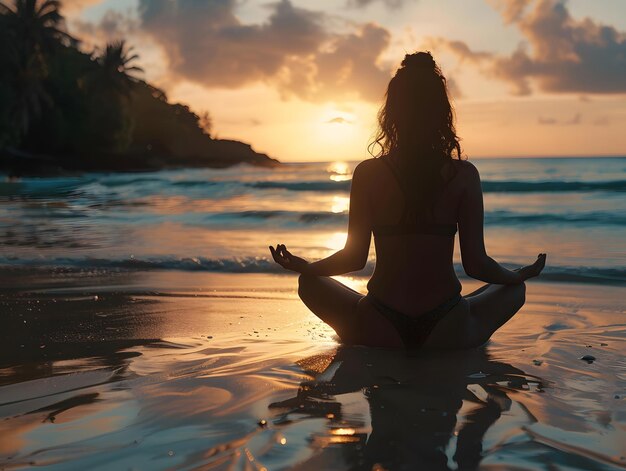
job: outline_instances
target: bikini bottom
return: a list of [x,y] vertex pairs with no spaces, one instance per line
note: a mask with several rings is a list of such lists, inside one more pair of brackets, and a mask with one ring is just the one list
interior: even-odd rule
[[379,300],[368,292],[367,297],[371,303],[394,327],[400,336],[407,351],[416,351],[421,348],[439,321],[461,301],[462,297],[460,294],[456,294],[452,297],[435,308],[417,316],[410,316],[390,307]]

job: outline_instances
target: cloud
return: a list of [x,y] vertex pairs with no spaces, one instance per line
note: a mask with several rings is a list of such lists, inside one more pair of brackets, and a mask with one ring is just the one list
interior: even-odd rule
[[273,6],[274,10],[267,23],[260,25],[243,25],[234,13],[235,0],[213,0],[207,1],[185,0],[140,0],[141,25],[164,47],[174,71],[184,77],[208,85],[236,88],[242,85],[275,75],[286,63],[290,56],[304,56],[314,53],[325,38],[326,34],[322,27],[320,14],[293,7],[290,2],[285,0]]
[[579,125],[582,121],[582,117],[581,113],[576,113],[572,118],[564,120],[557,120],[556,118],[539,116],[538,123],[542,125],[566,125],[564,126],[573,125]]
[[525,10],[532,2],[532,0],[489,0],[500,12],[506,24],[517,22],[523,15]]
[[139,13],[143,30],[149,33],[164,49],[172,71],[176,76],[210,87],[237,88],[257,82],[270,83],[278,88],[283,97],[297,96],[312,101],[346,98],[355,96],[367,99],[380,99],[391,72],[377,65],[378,57],[389,44],[390,34],[383,28],[374,24],[362,25],[353,32],[345,34],[332,33],[327,26],[326,16],[322,13],[296,7],[288,0],[268,5],[271,13],[266,22],[261,24],[245,24],[235,14],[237,0],[140,0]]
[[327,124],[352,124],[352,121],[351,121],[339,116],[331,119],[325,122]]
[[545,117],[539,116],[538,119],[538,123],[544,125],[553,125],[557,124],[557,120],[554,118],[549,117]]
[[475,51],[471,50],[467,44],[461,41],[455,40],[446,40],[439,37],[439,42],[444,44],[450,51],[454,53],[463,60],[467,60],[471,62],[477,63],[482,61],[494,57],[491,53],[483,51]]
[[602,94],[626,92],[626,35],[613,27],[600,24],[589,18],[578,20],[571,17],[563,1],[551,0],[509,0],[497,2],[505,22],[513,23],[524,36],[527,42],[522,44],[510,55],[499,55],[471,50],[468,45],[460,41],[451,41],[441,38],[435,39],[460,58],[480,65],[485,73],[511,84],[515,94],[527,95],[533,92],[533,85],[545,92]]
[[607,126],[611,124],[611,122],[608,116],[600,116],[593,121],[593,124],[596,126]]
[[350,7],[363,8],[368,6],[379,1],[383,3],[388,7],[392,9],[396,9],[400,8],[404,4],[406,0],[348,0],[346,4]]
[[305,66],[296,73],[304,72],[308,75],[303,83],[309,84],[305,90],[293,80],[287,80],[286,85],[286,90],[306,99],[317,101],[331,100],[338,97],[361,98],[372,101],[378,101],[382,99],[387,84],[391,76],[391,71],[377,65],[377,59],[388,46],[390,41],[390,35],[387,30],[377,25],[371,23],[362,26],[359,30],[354,33],[335,36],[326,43],[324,50],[318,52],[307,60]]
[[460,99],[464,98],[464,95],[457,82],[455,78],[449,75],[447,75],[447,82],[446,80],[448,91],[452,98],[456,99]]
[[70,0],[62,3],[61,7],[61,11],[63,15],[72,15],[79,14],[87,8],[103,3],[104,0]]
[[73,34],[77,35],[81,40],[83,48],[90,49],[101,47],[105,44],[114,40],[126,38],[130,35],[138,32],[139,25],[137,20],[118,11],[108,9],[98,22],[85,21],[79,18],[72,21],[70,26]]

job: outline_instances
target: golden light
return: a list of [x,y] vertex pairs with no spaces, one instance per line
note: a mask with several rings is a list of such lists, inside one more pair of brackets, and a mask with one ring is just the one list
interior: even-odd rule
[[347,236],[347,232],[335,232],[328,237],[325,242],[326,247],[333,250],[339,250],[344,248],[346,242]]
[[343,196],[333,196],[333,200],[331,206],[331,211],[334,213],[342,213],[348,211],[349,207],[349,197]]
[[[309,137],[320,154],[325,156],[324,160],[332,160],[345,158],[354,159],[356,146],[364,146],[367,139],[367,130],[364,130],[362,124],[358,123],[354,116],[349,113],[339,111],[333,107],[322,107],[319,112],[314,114],[309,130]],[[337,173],[336,177],[340,177]]]
[[286,437],[285,439],[284,437],[280,439],[280,444],[285,445],[287,442]]
[[353,428],[337,428],[331,430],[331,434],[341,436],[348,436],[355,435],[357,431]]
[[334,181],[346,181],[351,179],[350,169],[347,163],[338,161],[332,163],[328,166],[326,170],[331,174],[329,178]]

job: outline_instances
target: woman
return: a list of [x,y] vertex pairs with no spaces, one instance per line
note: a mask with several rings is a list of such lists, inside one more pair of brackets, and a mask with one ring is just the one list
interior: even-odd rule
[[[286,269],[301,273],[299,280],[299,295],[308,308],[335,330],[343,342],[386,347],[404,347],[410,350],[429,348],[466,348],[480,346],[521,308],[525,301],[525,280],[538,275],[545,266],[546,254],[540,254],[534,263],[514,271],[504,268],[486,254],[483,236],[483,201],[479,173],[472,164],[461,159],[461,148],[455,131],[453,111],[449,101],[445,79],[429,52],[419,52],[405,57],[400,68],[389,84],[384,105],[379,113],[379,132],[374,142],[381,147],[380,157],[364,161],[355,168],[352,181],[347,242],[343,249],[325,259],[310,263],[292,254],[281,244],[269,248],[274,260]],[[358,270],[366,265],[372,232],[375,240],[376,268],[368,284],[368,294],[364,296],[328,277]],[[463,268],[470,277],[489,283],[465,297],[460,296],[461,286],[453,267],[454,237],[458,228]]]

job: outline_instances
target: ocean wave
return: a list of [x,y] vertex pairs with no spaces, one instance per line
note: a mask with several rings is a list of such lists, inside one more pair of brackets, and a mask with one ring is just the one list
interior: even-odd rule
[[503,225],[510,226],[531,224],[534,226],[540,225],[563,224],[584,224],[592,226],[596,226],[600,225],[605,226],[626,226],[626,215],[615,212],[604,212],[600,211],[569,213],[521,213],[510,211],[490,211],[485,213],[485,224],[494,226]]
[[[83,258],[58,258],[45,261],[40,259],[26,260],[6,257],[0,259],[0,268],[7,269],[42,269],[46,268],[58,270],[92,270],[96,269],[129,270],[169,270],[192,271],[227,273],[264,273],[271,274],[286,272],[270,259],[265,257],[221,258],[189,257],[160,257],[107,259],[87,257]],[[594,284],[603,284],[621,286],[626,286],[626,267],[556,266],[552,265],[545,268],[538,280],[543,281]],[[364,269],[353,274],[355,276],[369,276],[373,272],[375,261],[369,261]],[[461,264],[455,264],[455,270],[460,279],[467,279]],[[503,264],[512,268],[518,266],[511,264]]]
[[[295,211],[269,210],[247,210],[249,211],[214,213],[206,215],[206,221],[210,223],[220,223],[225,225],[234,224],[266,224],[269,219],[273,224],[290,226],[299,225],[307,226],[312,225],[345,225],[349,219],[346,211],[338,213],[318,211],[301,212]],[[596,226],[626,226],[626,216],[615,212],[603,212],[599,211],[572,213],[522,213],[498,210],[485,213],[485,224],[492,226],[540,225],[569,224],[584,224]]]
[[270,220],[274,222],[311,224],[324,223],[347,223],[347,213],[338,213],[318,211],[306,212],[275,210],[250,210],[248,211],[214,213],[207,216],[210,221],[226,221],[239,222],[242,220],[248,221],[252,221],[256,220],[261,223]]
[[484,192],[507,192],[511,193],[542,192],[547,192],[551,193],[558,192],[626,192],[626,180],[615,180],[611,181],[592,181],[588,182],[582,181],[540,181],[536,182],[524,181],[482,181],[482,187]]
[[[482,182],[483,192],[506,193],[513,193],[546,192],[550,193],[559,192],[626,192],[626,180],[600,181],[591,182],[579,181],[492,181],[488,180]],[[293,191],[338,192],[349,191],[351,181],[313,181],[303,182],[281,181],[260,181],[245,184],[248,186],[259,189],[281,189]]]
[[119,177],[101,178],[97,180],[98,185],[99,184],[106,187],[112,187],[131,186],[147,184],[166,184],[170,183],[164,178],[154,177],[142,177],[128,178],[123,175]]
[[300,181],[262,181],[247,183],[247,186],[259,189],[283,189],[293,191],[307,191],[326,192],[349,191],[351,183],[349,180],[343,181],[328,181],[308,181],[304,182]]
[[[185,190],[202,193],[204,188],[213,197],[223,195],[231,195],[238,192],[255,192],[260,194],[265,190],[281,190],[293,192],[332,193],[346,193],[350,191],[351,181],[315,180],[290,180],[284,181],[270,180],[250,181],[198,179],[178,180],[171,180],[165,177],[143,176],[129,176],[111,177],[107,176],[102,178],[28,179],[15,182],[0,182],[0,196],[45,197],[79,196],[78,192],[86,192],[81,196],[90,197],[93,184],[116,191],[139,191],[143,194],[180,193],[184,194]],[[488,193],[563,193],[570,192],[587,193],[592,192],[621,193],[626,192],[626,180],[590,181],[566,181],[484,180],[482,184],[483,192]]]

